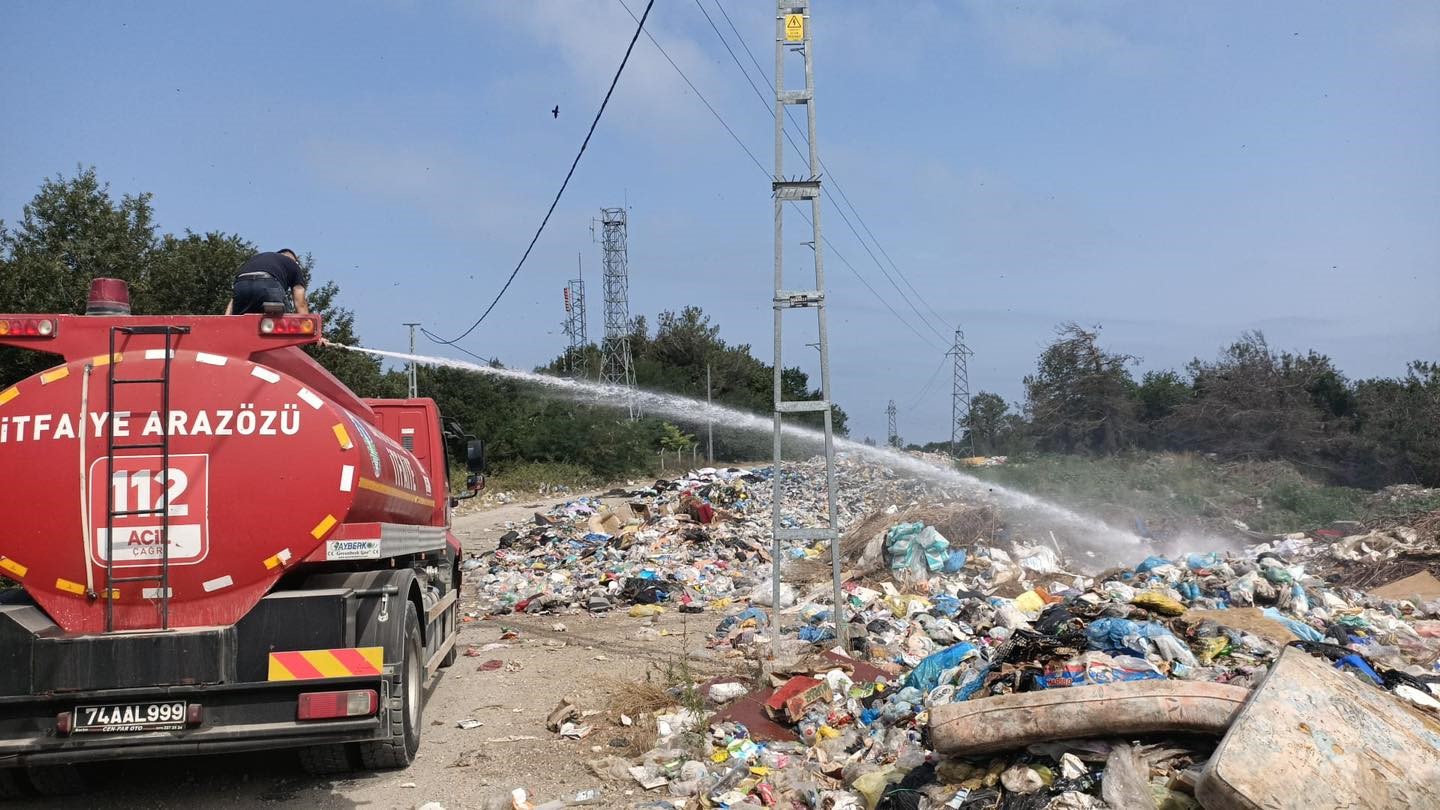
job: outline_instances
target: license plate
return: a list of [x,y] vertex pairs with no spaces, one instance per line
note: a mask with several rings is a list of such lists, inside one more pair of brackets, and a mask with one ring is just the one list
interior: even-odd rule
[[77,707],[74,714],[74,724],[72,733],[117,733],[185,729],[188,704],[182,700],[150,703],[115,704]]

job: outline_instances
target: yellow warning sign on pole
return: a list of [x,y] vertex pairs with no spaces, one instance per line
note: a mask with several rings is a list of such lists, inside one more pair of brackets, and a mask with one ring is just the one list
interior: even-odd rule
[[800,14],[787,14],[785,17],[785,38],[787,42],[799,42],[804,41],[805,29],[805,22],[804,15]]

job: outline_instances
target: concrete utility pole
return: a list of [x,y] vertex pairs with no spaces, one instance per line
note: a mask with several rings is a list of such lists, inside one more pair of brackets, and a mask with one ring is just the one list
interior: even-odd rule
[[893,448],[898,448],[900,444],[897,427],[897,408],[894,399],[888,401],[886,412],[888,421],[887,434],[887,445]]
[[633,395],[636,383],[632,361],[630,342],[631,321],[629,316],[628,295],[628,268],[627,215],[625,208],[601,208],[605,311],[605,335],[602,350],[603,359],[600,382],[629,388],[626,405],[631,419],[638,419],[640,415],[638,404]]
[[[417,368],[416,363],[412,358],[408,365],[408,398],[413,399],[418,397],[417,380]],[[409,327],[409,353],[414,356],[415,348],[415,333],[416,327],[422,325],[418,322],[401,324]]]
[[[774,225],[774,403],[773,432],[774,458],[772,530],[772,609],[769,628],[777,658],[780,650],[781,584],[782,541],[829,540],[832,553],[833,616],[838,646],[848,651],[846,597],[841,585],[841,555],[839,541],[827,323],[821,225],[821,182],[816,136],[816,117],[809,0],[777,0],[775,55],[775,166],[772,186]],[[828,525],[811,527],[782,527],[783,512],[782,461],[782,415],[807,412],[822,412],[828,505]],[[782,320],[787,309],[812,308],[817,315],[821,398],[816,401],[785,401],[782,393]],[[783,223],[786,204],[809,201],[811,229],[808,243],[813,259],[813,278],[804,278],[799,289],[786,289],[783,266],[784,254]],[[787,179],[784,170],[786,105],[804,105],[807,118],[808,164],[799,178]],[[786,55],[798,55],[803,63],[804,84],[802,89],[788,90],[785,83]]]
[[968,358],[974,354],[965,344],[963,330],[957,327],[955,331],[954,343],[946,355],[953,357],[952,408],[952,430],[950,446],[952,456],[959,457],[961,453],[961,441],[964,434],[969,433],[969,455],[976,456],[975,441],[973,431],[967,431],[967,424],[971,406],[971,397],[968,379]]
[[713,465],[715,460],[714,456],[713,437],[712,389],[711,382],[711,365],[707,363],[706,371],[707,433],[707,460],[709,464]]

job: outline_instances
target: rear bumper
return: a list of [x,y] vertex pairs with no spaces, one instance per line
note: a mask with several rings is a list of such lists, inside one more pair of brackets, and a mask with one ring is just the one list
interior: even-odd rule
[[[369,740],[389,736],[388,712],[382,710],[373,716],[335,720],[296,721],[297,696],[302,692],[369,688],[377,691],[381,708],[389,704],[389,679],[381,678],[340,678],[284,682],[96,690],[44,696],[0,697],[0,768],[31,765],[243,751]],[[57,716],[78,706],[100,703],[135,703],[165,700],[182,700],[203,706],[200,724],[183,730],[128,733],[63,735],[57,732]]]

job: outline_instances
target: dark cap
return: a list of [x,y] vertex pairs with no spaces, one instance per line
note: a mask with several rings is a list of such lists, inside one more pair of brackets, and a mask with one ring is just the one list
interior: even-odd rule
[[280,253],[287,253],[294,257],[298,258],[298,254],[292,249],[287,247],[288,248],[282,248],[275,252]]

